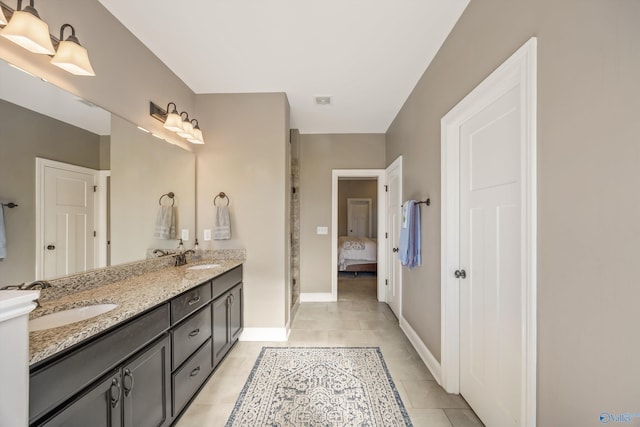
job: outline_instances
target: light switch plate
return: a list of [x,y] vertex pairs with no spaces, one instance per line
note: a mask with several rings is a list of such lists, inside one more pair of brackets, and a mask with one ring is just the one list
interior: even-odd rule
[[189,239],[189,230],[187,229],[182,229],[181,232],[181,239],[184,241],[188,241]]
[[328,227],[324,226],[318,226],[317,229],[317,235],[327,235],[328,233]]
[[204,241],[211,241],[211,229],[204,229]]

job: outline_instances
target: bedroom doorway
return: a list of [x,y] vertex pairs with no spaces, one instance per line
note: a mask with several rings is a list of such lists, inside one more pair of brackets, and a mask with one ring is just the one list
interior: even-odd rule
[[332,225],[331,229],[332,261],[332,293],[331,300],[338,301],[338,278],[360,277],[375,281],[377,298],[381,303],[386,301],[384,281],[386,265],[384,245],[378,244],[378,238],[384,239],[385,219],[385,196],[384,183],[385,171],[380,169],[369,169],[347,170],[332,170]]

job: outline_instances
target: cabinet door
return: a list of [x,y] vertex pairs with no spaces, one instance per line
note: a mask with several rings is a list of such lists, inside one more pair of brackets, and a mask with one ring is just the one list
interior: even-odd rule
[[114,372],[104,380],[88,390],[52,418],[40,425],[48,427],[122,427],[122,386],[119,372]]
[[170,340],[168,334],[141,352],[122,368],[122,380],[124,416],[124,427],[156,427],[168,425],[170,418],[169,404],[170,384]]
[[243,310],[243,294],[242,283],[230,291],[231,298],[230,299],[229,310],[230,322],[229,320],[230,332],[230,343],[233,344],[238,338],[242,331],[243,325],[243,316],[242,318]]
[[215,300],[212,305],[213,341],[213,366],[216,366],[224,356],[230,347],[229,324],[228,307],[230,299],[228,294],[224,294],[224,295]]

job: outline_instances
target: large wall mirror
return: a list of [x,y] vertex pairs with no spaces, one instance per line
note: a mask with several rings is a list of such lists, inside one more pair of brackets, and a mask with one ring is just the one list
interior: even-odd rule
[[[0,260],[0,286],[56,277],[99,267],[144,259],[150,248],[174,249],[178,244],[176,239],[157,239],[154,234],[161,195],[172,192],[175,199],[163,198],[162,204],[174,204],[176,217],[176,238],[186,229],[192,240],[195,227],[195,154],[155,137],[131,123],[44,81],[15,68],[0,59],[0,203],[17,203],[15,208],[3,207],[4,227],[0,226],[0,240],[3,230],[6,243],[6,256]],[[94,194],[93,185],[99,185]],[[90,242],[83,246],[81,240]]]

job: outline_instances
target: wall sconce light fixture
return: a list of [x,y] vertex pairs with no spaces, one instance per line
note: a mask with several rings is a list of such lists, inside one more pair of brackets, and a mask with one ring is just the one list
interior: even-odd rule
[[[189,120],[188,112],[184,111],[178,115],[176,103],[170,102],[168,103],[166,111],[152,102],[150,102],[150,115],[156,119],[164,123],[163,127],[176,133],[190,142],[194,144],[205,144],[202,132],[199,127],[196,119]],[[195,120],[195,126],[193,123]]]
[[[81,44],[75,34],[75,28],[69,24],[64,24],[60,29],[60,40],[50,34],[48,24],[40,19],[39,15],[34,6],[34,0],[30,0],[29,5],[22,9],[22,0],[17,0],[17,10],[13,10],[0,0],[0,25],[5,27],[0,31],[0,35],[22,47],[34,53],[53,56],[50,62],[54,65],[74,75],[89,76],[96,76],[89,59],[87,51]],[[67,27],[71,29],[71,35],[64,41],[64,31]],[[7,24],[6,16],[10,17]]]
[[40,19],[38,12],[34,7],[34,0],[30,0],[30,5],[22,9],[22,0],[17,0],[17,10],[14,11],[6,27],[0,31],[0,35],[8,39],[33,53],[53,55],[55,52],[51,39],[47,23]]
[[[86,48],[80,45],[79,41],[75,35],[75,28],[69,24],[63,24],[60,30],[60,39],[57,51],[51,62],[54,65],[67,71],[75,75],[90,76],[95,76],[95,73],[91,65]],[[65,28],[71,28],[71,34],[65,41],[63,37]]]

